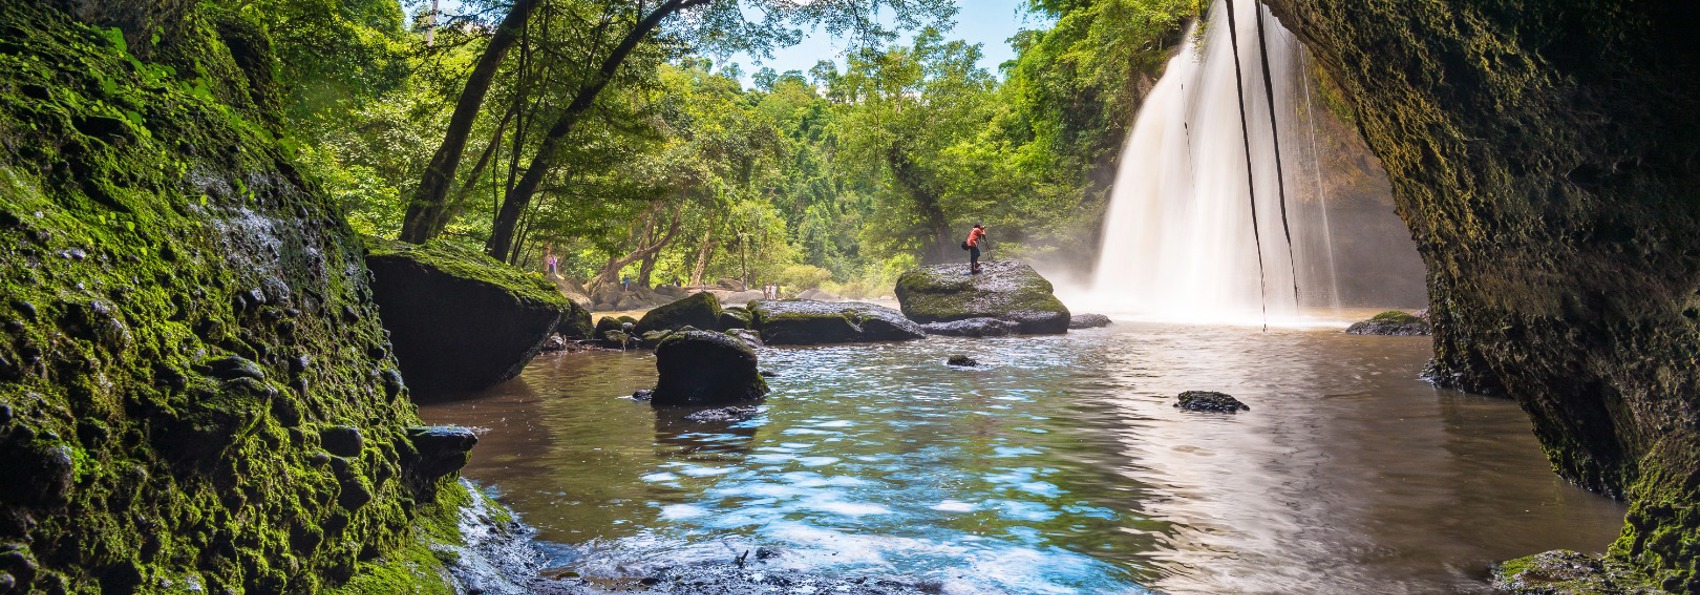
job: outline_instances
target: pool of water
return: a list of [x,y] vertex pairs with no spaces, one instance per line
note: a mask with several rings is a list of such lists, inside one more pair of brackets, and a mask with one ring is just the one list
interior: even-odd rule
[[[1576,488],[1551,473],[1515,403],[1432,388],[1415,377],[1431,351],[1428,339],[1348,336],[1335,329],[1291,330],[1126,323],[1064,336],[987,339],[932,338],[910,343],[761,350],[773,392],[754,417],[738,422],[692,422],[624,396],[654,384],[654,359],[645,352],[542,355],[518,378],[470,400],[422,407],[426,420],[474,427],[482,436],[464,475],[488,487],[559,548],[562,570],[597,580],[642,577],[650,568],[702,560],[729,561],[745,551],[777,552],[763,565],[830,575],[884,576],[931,583],[947,593],[1420,593],[1484,591],[1487,566],[1496,561],[1560,547],[1598,552],[1617,535],[1624,507]],[[1182,390],[1216,390],[1234,394],[1252,408],[1238,415],[1185,413],[1172,406]],[[960,352],[983,362],[977,369],[948,368],[945,357]]]

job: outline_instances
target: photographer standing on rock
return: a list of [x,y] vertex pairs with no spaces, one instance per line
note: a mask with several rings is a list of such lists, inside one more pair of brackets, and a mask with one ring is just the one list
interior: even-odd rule
[[981,254],[980,244],[985,238],[985,230],[982,224],[976,223],[962,247],[970,252],[970,274],[977,274],[981,272],[979,262],[979,258]]

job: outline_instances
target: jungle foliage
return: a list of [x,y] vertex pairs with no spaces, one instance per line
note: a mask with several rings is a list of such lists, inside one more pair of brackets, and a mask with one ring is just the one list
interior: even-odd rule
[[[1135,109],[1189,20],[1202,10],[1197,0],[1033,0],[1028,10],[1042,26],[1011,38],[1019,56],[993,73],[979,66],[982,47],[949,38],[955,3],[942,0],[829,1],[821,2],[678,0],[650,4],[589,0],[474,0],[437,14],[428,2],[386,0],[251,0],[239,8],[270,26],[299,165],[341,201],[357,230],[412,241],[440,237],[481,247],[501,260],[537,271],[558,256],[562,273],[594,285],[628,277],[647,283],[699,283],[727,277],[800,289],[817,286],[848,295],[887,293],[896,274],[920,262],[957,258],[958,231],[977,221],[990,226],[1001,254],[1035,256],[1092,249],[1118,146]],[[825,56],[810,72],[758,70],[744,84],[737,66],[713,59],[739,50],[761,55],[795,42],[803,29],[817,26],[853,41],[846,56]]]

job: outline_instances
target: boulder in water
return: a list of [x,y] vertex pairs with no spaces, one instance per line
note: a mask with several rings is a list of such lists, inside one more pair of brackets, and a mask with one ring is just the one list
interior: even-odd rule
[[751,323],[750,314],[746,308],[742,307],[733,307],[723,309],[720,316],[720,323],[718,327],[720,330],[727,331],[738,329],[748,329]]
[[1366,335],[1409,336],[1427,336],[1431,334],[1430,326],[1424,319],[1401,311],[1394,310],[1381,313],[1367,320],[1353,324],[1347,330],[1347,334]]
[[1181,393],[1175,406],[1184,410],[1198,412],[1233,413],[1249,410],[1248,406],[1231,396],[1220,392],[1204,391],[1187,391]]
[[636,323],[635,330],[638,335],[656,331],[676,331],[688,326],[700,329],[715,329],[719,327],[722,310],[718,300],[712,293],[702,292],[672,302],[649,311]]
[[372,239],[366,261],[373,274],[373,298],[378,304],[383,325],[389,332],[403,377],[415,395],[428,400],[477,391],[512,378],[541,350],[543,343],[558,326],[562,313],[575,307],[548,282],[513,269],[473,249],[438,241],[423,246]]
[[1112,324],[1111,319],[1107,316],[1099,314],[1072,314],[1070,318],[1069,326],[1070,330],[1097,328],[1107,327]]
[[947,360],[946,365],[958,367],[975,367],[979,365],[979,361],[971,357],[964,355],[951,355]]
[[656,347],[656,365],[659,378],[651,400],[654,406],[711,406],[760,400],[769,390],[758,370],[756,352],[738,339],[721,333],[701,331],[685,331],[671,334]]
[[800,345],[911,340],[924,338],[926,333],[921,327],[895,310],[871,304],[850,302],[830,303],[807,300],[758,300],[749,305],[753,326],[760,334],[763,341],[770,345]]
[[897,281],[896,292],[903,314],[912,320],[922,323],[949,322],[974,318],[996,318],[1019,323],[1021,332],[1029,334],[1059,334],[1068,332],[1070,312],[1054,295],[1051,283],[1026,264],[1008,260],[983,263],[981,274],[969,274],[967,264],[933,265],[906,271]]
[[555,328],[554,333],[567,340],[583,340],[593,338],[595,328],[590,311],[569,299],[566,307],[561,311],[561,319]]
[[1013,321],[994,318],[972,318],[948,322],[923,323],[922,327],[928,334],[946,336],[969,337],[999,337],[1017,334],[1020,330],[1020,324]]

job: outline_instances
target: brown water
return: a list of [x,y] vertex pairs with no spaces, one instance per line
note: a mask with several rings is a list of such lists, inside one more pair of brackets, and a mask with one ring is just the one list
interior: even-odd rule
[[[1435,593],[1482,591],[1489,563],[1558,547],[1598,552],[1617,535],[1624,507],[1568,485],[1551,473],[1515,403],[1431,388],[1415,377],[1430,352],[1427,338],[1352,337],[1333,329],[1313,331],[1125,324],[1058,337],[969,340],[934,338],[914,343],[762,350],[763,367],[779,373],[760,415],[740,423],[690,423],[621,396],[655,382],[649,354],[591,353],[540,357],[517,379],[473,400],[423,408],[428,421],[473,426],[483,434],[465,475],[489,487],[560,548],[560,564],[587,577],[643,576],[648,568],[697,560],[731,560],[735,553],[764,546],[782,554],[763,564],[831,575],[879,575],[938,582],[950,593]],[[1253,408],[1235,416],[1180,412],[1171,396],[1194,388],[1234,394]],[[955,370],[942,362],[951,353],[970,353],[987,365]]]

